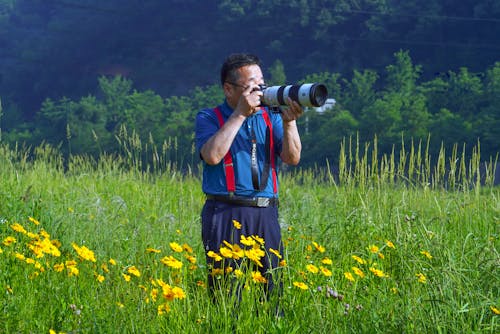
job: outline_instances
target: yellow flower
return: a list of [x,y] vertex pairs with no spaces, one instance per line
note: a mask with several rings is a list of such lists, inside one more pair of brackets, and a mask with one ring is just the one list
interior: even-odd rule
[[229,259],[233,257],[233,253],[229,248],[225,247],[220,247],[220,255],[225,258],[229,258]]
[[333,264],[333,262],[330,258],[326,257],[322,259],[321,262],[322,264],[329,265]]
[[85,246],[79,246],[75,243],[72,243],[72,246],[75,250],[81,259],[93,262],[96,262],[96,259],[93,251],[92,251]]
[[380,259],[384,259],[386,257],[381,253],[379,253],[377,254]]
[[217,263],[218,262],[222,260],[222,257],[218,254],[212,251],[208,251],[207,256],[214,259]]
[[181,269],[183,264],[182,263],[182,262],[178,260],[171,256],[166,256],[160,260],[161,262],[169,267],[176,269]]
[[421,273],[417,273],[416,275],[418,279],[418,282],[422,283],[426,283],[427,281],[427,279],[425,275]]
[[170,312],[170,306],[166,303],[162,304],[160,304],[157,308],[157,312],[160,317],[166,313]]
[[131,278],[131,276],[124,273],[122,273],[122,276],[126,282],[130,282]]
[[260,236],[253,235],[252,237],[255,241],[261,245],[264,245],[265,242],[263,238],[259,237]]
[[192,248],[187,244],[185,242],[182,246],[183,250],[187,252],[187,253],[191,253],[193,252]]
[[372,253],[377,253],[379,251],[379,247],[375,245],[370,245],[369,247],[369,251]]
[[385,273],[381,270],[377,269],[373,267],[370,267],[369,269],[375,276],[383,278],[385,277],[389,277],[389,275]]
[[234,274],[236,278],[240,278],[244,276],[244,274],[242,270],[238,269],[236,269],[235,271],[234,269]]
[[344,277],[348,280],[352,282],[356,281],[355,280],[353,276],[350,272],[345,272],[344,275]]
[[177,252],[179,253],[183,251],[183,249],[181,245],[175,242],[171,242],[169,245],[172,250],[172,251]]
[[390,248],[395,249],[395,247],[393,243],[391,241],[387,240],[386,241],[386,245]]
[[197,261],[196,257],[194,256],[187,255],[186,258],[191,264],[195,264]]
[[393,294],[397,294],[398,293],[398,289],[395,287],[393,287],[390,289]]
[[286,259],[285,261],[284,259],[280,261],[279,264],[280,267],[286,267],[287,265]]
[[151,253],[161,253],[161,250],[160,250],[153,248],[146,248],[146,252]]
[[141,275],[140,271],[134,266],[132,266],[127,269],[127,271],[128,273],[137,277],[140,277]]
[[432,255],[427,251],[426,250],[422,250],[421,252],[420,250],[420,254],[424,255],[426,258],[430,260],[431,258],[432,260]]
[[363,259],[358,256],[354,255],[352,255],[352,258],[357,262],[362,265],[366,264],[366,260]]
[[12,237],[13,236],[9,236],[7,237],[3,240],[3,244],[6,246],[9,246],[17,242],[16,238]]
[[332,276],[332,272],[328,269],[324,267],[321,266],[320,268],[321,272],[324,276],[328,277]]
[[261,264],[260,259],[266,254],[261,249],[257,248],[252,248],[252,249],[244,251],[246,257],[250,260],[255,263],[260,267],[263,267],[262,262]]
[[232,220],[233,224],[233,226],[237,229],[241,229],[242,226],[241,223],[240,223],[236,220]]
[[267,283],[267,279],[264,277],[262,275],[259,271],[253,271],[251,275],[252,275],[252,278],[253,282],[258,283]]
[[27,234],[27,232],[23,226],[18,223],[13,223],[15,224],[10,225],[11,229],[15,231],[23,234]]
[[96,274],[96,280],[100,283],[102,283],[105,279],[106,278],[102,275],[98,274],[97,276]]
[[269,248],[269,252],[273,254],[279,258],[277,259],[282,259],[282,257],[279,252],[279,251],[272,248]]
[[29,217],[28,220],[36,225],[39,225],[40,223],[38,220],[32,217]]
[[365,275],[364,273],[360,268],[356,267],[352,267],[353,272],[358,276],[362,278],[366,276]]
[[17,253],[16,251],[15,256],[18,260],[23,261],[25,260],[25,256],[23,254],[19,253]]
[[303,282],[295,282],[297,281],[293,282],[293,285],[298,288],[302,290],[307,290],[309,288],[307,284]]
[[310,272],[314,274],[318,273],[319,271],[318,267],[316,267],[316,266],[312,264],[308,264],[306,267],[306,269]]
[[112,266],[113,264],[113,266],[117,264],[116,261],[117,260],[115,260],[111,258],[110,257],[109,262]]
[[186,295],[183,289],[179,287],[174,287],[172,288],[172,292],[173,294],[175,299],[185,299]]
[[116,305],[120,308],[124,308],[124,304],[120,302],[117,302]]
[[494,306],[490,306],[491,311],[496,315],[500,315],[500,310]]
[[241,235],[240,238],[240,243],[246,246],[254,246],[256,242],[252,237],[246,237],[243,235]]
[[2,248],[0,246],[0,254],[4,253],[3,252]]
[[324,247],[313,241],[312,243],[317,251],[321,253],[324,253],[325,251],[325,247]]

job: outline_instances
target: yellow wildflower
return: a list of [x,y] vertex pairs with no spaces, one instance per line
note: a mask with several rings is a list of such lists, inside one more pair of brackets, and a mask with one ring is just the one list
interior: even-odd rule
[[229,248],[225,247],[220,247],[220,255],[225,258],[229,258],[229,259],[233,257],[233,253]]
[[254,246],[256,242],[252,237],[246,237],[243,235],[241,235],[240,238],[240,243],[246,246]]
[[3,243],[5,246],[9,246],[17,242],[17,239],[11,236],[6,237],[3,241]]
[[395,247],[393,243],[394,242],[392,242],[388,240],[386,240],[386,245],[390,248],[395,249]]
[[18,223],[15,223],[10,225],[11,229],[19,233],[26,234],[27,234],[27,232],[23,226]]
[[192,253],[193,251],[193,250],[188,244],[184,243],[182,246],[183,250],[188,253]]
[[161,250],[153,248],[148,247],[147,249],[146,247],[146,252],[151,253],[161,253]]
[[157,312],[160,317],[166,313],[170,312],[170,306],[166,303],[162,304],[160,304],[157,308]]
[[236,220],[232,220],[233,224],[234,227],[239,230],[239,228],[240,230],[242,226],[241,223],[240,223]]
[[313,241],[312,243],[317,251],[321,253],[324,253],[325,251],[325,247],[324,247]]
[[269,248],[269,252],[273,254],[279,258],[277,259],[282,259],[282,257],[279,252],[279,251],[272,248]]
[[377,254],[380,259],[384,259],[385,258],[384,254],[380,253]]
[[352,255],[352,258],[357,262],[362,265],[366,264],[367,263],[366,260],[363,259],[358,256],[354,255]]
[[96,280],[100,283],[102,283],[105,279],[106,278],[102,275],[98,274],[97,276],[96,274]]
[[109,262],[109,264],[113,265],[113,266],[117,264],[116,261],[117,260],[115,260],[111,258],[110,258],[108,262]]
[[321,272],[324,276],[328,277],[332,276],[332,272],[327,268],[321,266],[320,268]]
[[293,285],[298,288],[302,290],[306,290],[309,289],[308,285],[306,283],[302,282],[295,282],[297,281],[293,282]]
[[195,264],[197,261],[196,257],[194,256],[186,255],[186,258],[191,264]]
[[315,274],[319,272],[319,268],[312,264],[308,264],[306,267],[307,270],[312,273]]
[[259,271],[254,271],[251,273],[253,282],[258,283],[267,283],[267,279],[264,277],[262,275]]
[[24,255],[20,253],[17,252],[13,255],[15,255],[15,258],[21,261],[24,261],[26,259]]
[[375,276],[383,278],[385,277],[389,277],[389,275],[385,273],[381,270],[377,269],[373,267],[370,267],[369,269]]
[[263,266],[260,260],[265,254],[263,251],[257,248],[253,248],[249,250],[245,250],[245,256],[250,260],[255,263],[260,267],[264,267]]
[[357,267],[352,267],[353,272],[358,276],[362,278],[366,277],[365,276],[364,272],[359,268]]
[[38,220],[30,216],[28,219],[29,221],[38,226],[40,223]]
[[132,266],[127,269],[127,271],[128,273],[137,277],[140,277],[141,275],[140,271],[134,266]]
[[165,256],[165,257],[161,259],[161,262],[169,267],[176,269],[181,269],[183,264],[182,263],[182,262],[178,260],[171,256]]
[[244,274],[242,270],[238,269],[236,269],[235,271],[234,269],[234,274],[236,278],[240,278],[244,276]]
[[207,256],[214,259],[217,263],[218,262],[222,260],[222,257],[218,254],[212,251],[208,251]]
[[369,249],[370,252],[376,254],[374,253],[378,253],[379,249],[379,247],[375,245],[371,245],[370,244]]
[[326,257],[322,259],[321,262],[322,264],[329,265],[333,264],[333,262],[330,258]]
[[286,267],[287,265],[286,259],[285,261],[284,259],[280,261],[279,264],[280,267]]
[[353,273],[347,272],[345,272],[344,275],[344,277],[348,280],[352,282],[356,281],[355,280],[352,274]]
[[124,273],[122,273],[122,276],[126,282],[130,282],[131,278],[131,276]]
[[426,283],[427,281],[427,279],[425,275],[421,273],[417,273],[416,276],[418,278],[418,282],[422,283]]
[[494,306],[490,306],[490,310],[496,315],[500,315],[500,309],[499,309]]
[[255,241],[261,245],[264,245],[265,242],[263,238],[259,237],[260,236],[253,235],[252,237]]
[[420,254],[424,255],[426,258],[430,260],[431,258],[432,260],[432,255],[427,251],[426,250],[422,250],[421,252],[420,250]]
[[183,251],[183,249],[181,245],[175,242],[171,242],[169,245],[172,250],[172,251],[177,252],[179,253]]
[[92,251],[85,246],[79,246],[75,243],[72,243],[72,246],[75,250],[81,259],[93,262],[96,262],[96,259],[93,251]]

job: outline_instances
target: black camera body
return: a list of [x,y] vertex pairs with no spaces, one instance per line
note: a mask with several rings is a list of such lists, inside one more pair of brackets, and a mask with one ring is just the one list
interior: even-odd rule
[[286,102],[288,97],[294,101],[298,102],[302,107],[319,107],[324,105],[327,99],[328,95],[327,89],[325,85],[320,83],[307,83],[299,85],[294,85],[272,86],[260,85],[260,89],[263,93],[261,100],[261,105],[270,107],[287,106]]

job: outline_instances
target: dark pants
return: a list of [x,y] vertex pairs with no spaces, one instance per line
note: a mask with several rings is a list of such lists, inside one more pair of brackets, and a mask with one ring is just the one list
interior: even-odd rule
[[[268,280],[264,287],[268,294],[277,284],[278,290],[282,290],[282,283],[276,280],[281,275],[278,270],[272,270],[279,267],[280,258],[268,250],[271,248],[280,252],[279,254],[283,255],[283,247],[281,239],[281,232],[278,220],[278,208],[273,206],[263,208],[234,205],[213,200],[207,200],[203,208],[201,216],[202,226],[202,238],[206,254],[211,251],[219,254],[221,245],[224,246],[224,240],[230,244],[238,244],[243,249],[248,248],[240,243],[240,237],[260,236],[264,241],[264,246],[266,254],[261,260],[263,267],[259,267],[259,272]],[[230,260],[216,261],[207,255],[207,266],[209,271],[208,278],[209,289],[213,291],[217,283],[217,278],[212,274],[212,270],[218,268],[223,269],[231,266],[234,270],[240,263],[240,261]],[[242,224],[240,229],[234,228],[233,219]]]

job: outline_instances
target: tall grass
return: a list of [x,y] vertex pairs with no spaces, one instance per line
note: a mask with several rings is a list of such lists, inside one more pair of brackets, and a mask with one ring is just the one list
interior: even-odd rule
[[[262,283],[255,282],[248,271],[240,281],[244,286],[240,302],[222,288],[217,304],[211,301],[207,292],[204,253],[201,242],[199,216],[204,200],[197,174],[181,172],[169,162],[175,144],[158,155],[150,142],[147,149],[137,138],[123,136],[124,154],[102,155],[97,159],[76,155],[65,161],[57,148],[45,145],[33,149],[0,146],[0,289],[1,293],[0,332],[54,332],[212,333],[372,333],[473,332],[498,333],[500,326],[499,190],[492,185],[496,159],[482,164],[479,145],[469,153],[456,147],[448,154],[443,148],[437,158],[428,156],[428,143],[402,144],[389,155],[378,156],[376,142],[364,144],[349,139],[342,143],[338,169],[297,170],[280,176],[281,195],[280,219],[285,247],[283,258],[287,262],[274,273],[283,275],[284,290],[279,302],[285,316],[275,319],[275,300],[263,302]],[[47,254],[37,257],[32,245],[45,238],[60,250],[60,256]],[[95,255],[95,262],[75,250],[84,246]],[[177,269],[165,264],[170,256],[183,264]],[[145,159],[145,151],[157,156],[156,160]],[[167,288],[180,288],[186,297],[173,292]]]

